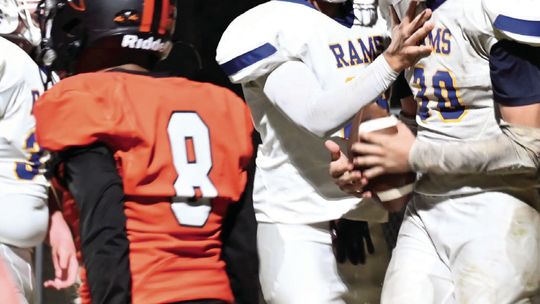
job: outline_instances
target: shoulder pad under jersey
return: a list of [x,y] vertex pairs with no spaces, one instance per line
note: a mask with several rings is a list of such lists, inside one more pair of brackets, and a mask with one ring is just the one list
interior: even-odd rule
[[500,39],[507,39],[516,41],[522,43],[536,46],[540,46],[540,1],[534,0],[515,0],[511,1],[505,0],[482,0],[482,5],[485,12],[493,27],[496,36]]
[[216,60],[233,83],[243,83],[251,81],[269,73],[286,61],[298,59],[306,47],[306,36],[316,31],[308,30],[323,14],[306,4],[284,1],[270,1],[254,8],[237,17],[227,28],[220,41],[216,51]]

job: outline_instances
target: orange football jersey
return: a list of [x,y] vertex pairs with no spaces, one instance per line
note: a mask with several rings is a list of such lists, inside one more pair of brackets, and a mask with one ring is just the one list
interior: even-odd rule
[[127,232],[130,243],[130,262],[132,281],[133,303],[160,303],[212,298],[233,302],[233,297],[221,258],[221,244],[220,237],[222,220],[229,204],[240,199],[247,180],[246,168],[253,153],[251,138],[253,127],[248,109],[244,102],[229,90],[205,83],[200,83],[181,78],[157,78],[125,72],[110,71],[77,75],[63,80],[43,95],[35,105],[37,140],[43,148],[53,151],[60,151],[73,146],[83,146],[98,142],[106,143],[113,151],[126,196],[125,211],[127,218]]

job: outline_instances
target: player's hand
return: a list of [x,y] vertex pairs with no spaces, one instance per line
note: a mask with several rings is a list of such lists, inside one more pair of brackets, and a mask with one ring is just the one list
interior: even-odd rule
[[344,192],[359,197],[363,197],[362,189],[368,181],[362,178],[362,175],[360,171],[354,169],[353,165],[349,160],[346,154],[342,152],[339,145],[331,140],[327,140],[324,144],[330,153],[331,157],[331,161],[329,167],[329,173],[332,177],[336,185]]
[[56,210],[51,217],[51,221],[49,233],[49,239],[52,250],[52,258],[55,271],[55,278],[44,282],[44,287],[59,289],[67,288],[74,284],[77,276],[79,266],[77,260],[75,247],[71,233],[60,212]]
[[393,7],[389,7],[392,18],[392,40],[390,44],[383,54],[389,65],[394,71],[399,72],[413,65],[420,59],[429,55],[433,49],[429,46],[425,45],[420,45],[431,31],[434,27],[433,23],[428,21],[433,13],[430,9],[424,10],[416,16],[417,1],[411,1],[405,17],[400,21]]
[[375,250],[369,231],[368,223],[364,221],[356,221],[344,219],[337,219],[339,220],[330,221],[330,230],[332,241],[333,252],[338,263],[344,263],[348,260],[354,265],[361,264],[365,264],[367,255],[366,252],[373,254]]
[[400,121],[397,125],[398,132],[394,134],[368,133],[359,133],[360,142],[354,143],[351,147],[351,153],[353,157],[353,165],[364,169],[362,173],[364,178],[369,179],[388,173],[403,173],[411,171],[409,163],[409,153],[416,138],[407,126]]

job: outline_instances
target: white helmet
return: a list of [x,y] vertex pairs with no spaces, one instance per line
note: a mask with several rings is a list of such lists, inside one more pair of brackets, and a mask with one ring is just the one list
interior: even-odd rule
[[343,3],[349,0],[323,0],[324,2],[335,3]]
[[41,39],[41,33],[37,19],[36,9],[40,1],[38,0],[0,0],[0,36],[4,37],[14,42],[27,51],[29,51],[33,48],[39,46]]

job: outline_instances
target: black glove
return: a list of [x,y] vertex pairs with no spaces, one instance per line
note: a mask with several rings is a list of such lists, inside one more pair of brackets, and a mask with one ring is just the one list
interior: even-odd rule
[[366,248],[368,253],[373,254],[375,250],[369,231],[368,223],[364,221],[356,221],[344,219],[337,219],[339,220],[330,221],[330,231],[332,239],[332,245],[334,254],[338,263],[344,263],[347,259],[354,265],[361,264],[365,264],[366,260]]

